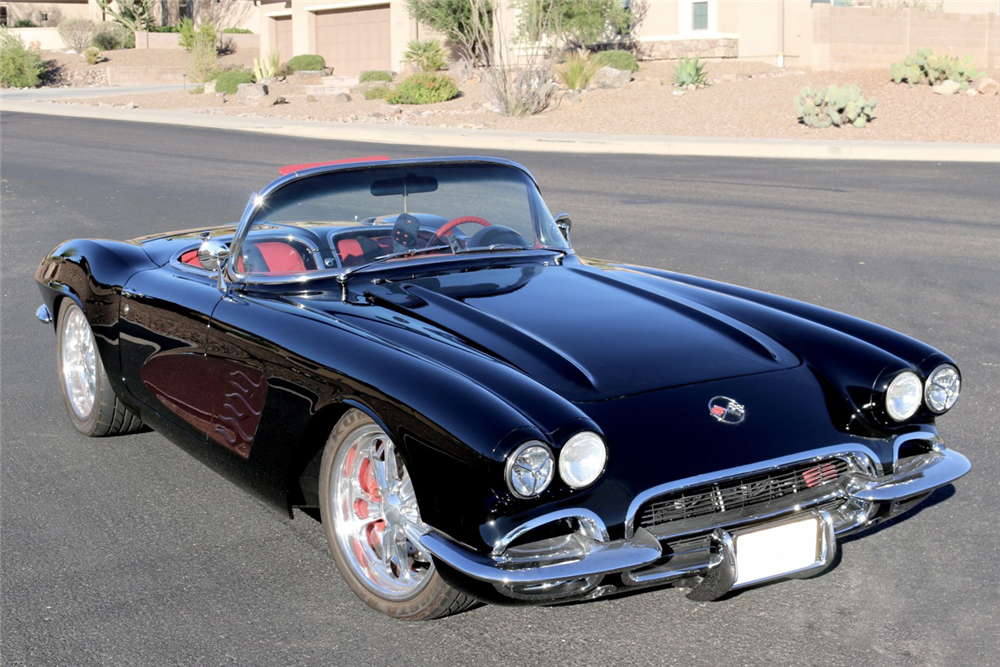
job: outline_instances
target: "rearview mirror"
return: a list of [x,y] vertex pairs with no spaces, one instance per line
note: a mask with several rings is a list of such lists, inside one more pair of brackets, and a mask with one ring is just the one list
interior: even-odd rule
[[406,195],[420,193],[435,192],[438,188],[438,180],[432,177],[418,176],[408,173],[405,178],[384,179],[373,182],[371,186],[371,192],[372,196]]

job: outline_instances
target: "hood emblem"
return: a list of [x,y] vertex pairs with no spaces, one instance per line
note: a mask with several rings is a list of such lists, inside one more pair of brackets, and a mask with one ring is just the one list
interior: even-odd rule
[[745,407],[729,397],[717,396],[709,401],[709,405],[710,415],[715,419],[720,422],[728,424],[737,424],[743,421],[745,416]]

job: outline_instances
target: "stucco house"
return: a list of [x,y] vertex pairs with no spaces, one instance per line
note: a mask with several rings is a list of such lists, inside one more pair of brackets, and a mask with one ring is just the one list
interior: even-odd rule
[[[972,54],[979,67],[1000,67],[1000,0],[752,0],[622,0],[647,9],[636,34],[643,57],[656,59],[698,56],[705,58],[738,58],[820,70],[835,69],[880,68],[923,46],[958,55]],[[176,23],[180,16],[213,17],[217,26],[249,28],[258,34],[261,53],[279,52],[282,62],[297,54],[321,54],[338,75],[354,75],[369,69],[401,70],[408,41],[434,35],[410,17],[405,0],[159,0],[154,4],[158,23]],[[20,1],[0,2],[0,19],[10,25],[23,18],[51,28],[67,18],[86,17],[103,20],[97,0],[64,0],[60,2]],[[514,38],[517,10],[508,2],[493,0],[505,15],[506,39]],[[917,4],[931,10],[895,9]]]

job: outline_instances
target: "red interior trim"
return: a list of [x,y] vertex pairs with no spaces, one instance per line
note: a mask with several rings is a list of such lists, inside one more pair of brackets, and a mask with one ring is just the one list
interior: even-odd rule
[[179,258],[180,261],[199,268],[204,268],[198,256],[198,249],[193,249],[182,254]]
[[284,242],[259,242],[253,244],[259,249],[267,264],[269,273],[287,273],[302,272],[306,271],[302,257],[297,250]]
[[323,162],[295,164],[282,166],[279,170],[281,175],[287,175],[299,171],[315,167],[333,165],[364,162],[389,160],[391,158],[384,156],[368,156],[364,157],[352,158]]

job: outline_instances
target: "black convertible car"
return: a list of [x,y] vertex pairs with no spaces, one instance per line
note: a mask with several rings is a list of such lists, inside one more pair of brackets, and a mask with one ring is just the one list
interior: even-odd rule
[[238,224],[118,241],[73,239],[44,258],[35,275],[44,298],[38,318],[55,325],[59,382],[71,423],[84,434],[101,437],[151,427],[282,511],[318,511],[336,564],[352,590],[373,608],[400,619],[434,618],[463,610],[478,601],[546,603],[585,599],[646,586],[675,585],[702,601],[778,577],[817,575],[835,559],[838,538],[897,515],[969,471],[969,461],[942,443],[934,422],[958,400],[961,376],[951,358],[909,337],[841,314],[773,295],[670,272],[580,258],[570,247],[570,219],[549,213],[529,171],[499,159],[461,157],[402,161],[379,158],[285,168],[285,175],[252,196]]

